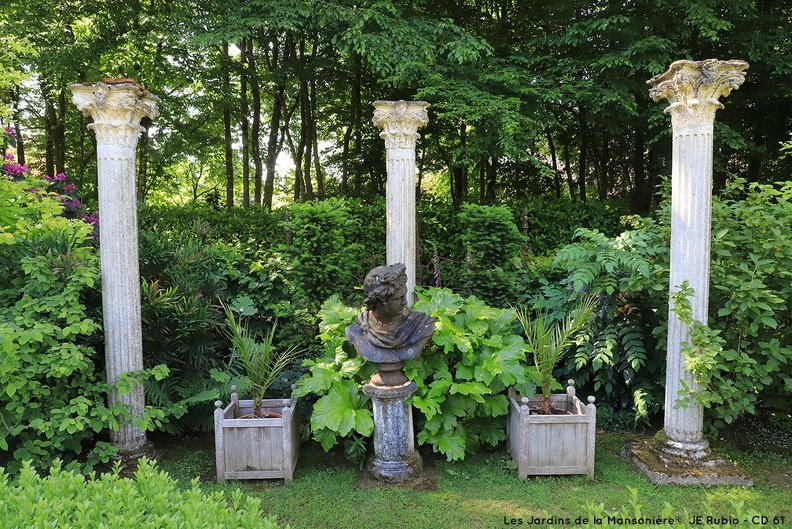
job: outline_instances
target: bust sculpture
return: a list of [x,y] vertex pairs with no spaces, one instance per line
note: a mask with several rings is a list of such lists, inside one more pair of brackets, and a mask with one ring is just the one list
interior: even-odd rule
[[420,357],[423,348],[434,332],[434,319],[426,314],[408,309],[406,300],[407,288],[406,266],[401,263],[376,267],[369,272],[364,280],[364,305],[366,310],[358,316],[355,323],[346,328],[347,339],[355,348],[360,357],[377,365],[378,373],[373,376],[370,382],[376,386],[397,386],[407,383],[407,379],[402,370],[404,361]]

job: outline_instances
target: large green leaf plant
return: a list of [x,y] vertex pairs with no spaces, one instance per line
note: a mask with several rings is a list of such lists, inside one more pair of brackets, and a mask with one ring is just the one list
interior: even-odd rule
[[[482,446],[494,446],[504,440],[508,402],[505,392],[507,386],[516,386],[523,392],[534,393],[536,385],[535,370],[525,362],[525,343],[516,331],[516,311],[490,307],[476,297],[465,298],[446,289],[432,288],[418,291],[414,309],[435,317],[435,333],[420,358],[405,363],[405,373],[418,387],[410,402],[420,414],[415,418],[418,444],[430,446],[449,460],[462,459]],[[360,358],[346,341],[344,330],[352,322],[360,310],[344,306],[335,295],[325,303],[320,313],[320,335],[327,353],[324,358],[304,362],[309,371],[297,382],[297,395],[318,395],[310,420],[312,436],[327,450],[343,441],[347,456],[360,462],[365,458],[366,444],[374,429],[370,401],[361,388],[375,371],[374,367]]]

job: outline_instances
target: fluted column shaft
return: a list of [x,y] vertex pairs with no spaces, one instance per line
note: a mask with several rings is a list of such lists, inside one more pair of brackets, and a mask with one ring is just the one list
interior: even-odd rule
[[[139,124],[143,117],[155,118],[158,98],[146,92],[132,81],[118,84],[97,83],[72,85],[73,101],[85,116],[93,117],[93,123],[88,126],[96,135],[99,207],[103,319],[107,375],[109,384],[115,384],[122,373],[142,370],[144,366],[142,352],[142,331],[138,253],[137,209],[135,180],[136,174],[136,147],[140,133],[144,130]],[[146,433],[125,420],[117,431],[111,433],[112,444],[122,452],[134,452],[146,444]],[[142,382],[129,393],[120,396],[114,388],[109,399],[110,405],[123,404],[136,417],[142,417],[145,406]]]
[[416,131],[428,123],[428,102],[376,101],[373,121],[374,125],[381,129],[380,137],[385,140],[387,162],[386,214],[387,218],[386,239],[386,264],[404,263],[406,267],[408,296],[408,305],[412,305],[416,276],[416,211],[415,149],[416,141],[420,136]]
[[[668,71],[648,81],[651,86],[650,95],[654,100],[667,99],[671,103],[665,110],[672,118],[673,139],[670,265],[670,293],[676,292],[684,281],[688,281],[695,294],[690,300],[693,319],[707,325],[709,289],[712,191],[713,127],[716,110],[724,107],[717,99],[726,96],[742,84],[747,63],[740,61],[702,61],[678,61],[673,63]],[[670,305],[668,319],[667,363],[664,428],[672,447],[690,451],[705,450],[709,444],[703,437],[703,408],[692,400],[686,408],[675,408],[675,403],[686,384],[693,392],[701,390],[686,367],[682,353],[682,344],[690,340],[690,329],[679,318]]]

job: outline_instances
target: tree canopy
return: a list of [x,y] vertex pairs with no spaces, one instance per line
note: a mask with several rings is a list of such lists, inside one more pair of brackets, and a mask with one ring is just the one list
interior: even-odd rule
[[792,129],[792,5],[776,0],[589,0],[453,0],[446,2],[387,0],[110,0],[106,2],[34,0],[7,0],[0,22],[0,106],[5,124],[17,127],[18,158],[50,175],[67,171],[89,200],[95,190],[95,149],[84,119],[70,102],[68,84],[112,77],[133,77],[160,98],[160,115],[140,140],[138,197],[153,200],[208,200],[219,204],[272,207],[276,198],[301,201],[332,196],[377,197],[385,186],[384,146],[371,122],[372,100],[418,99],[430,102],[430,124],[422,130],[417,155],[422,190],[451,200],[496,203],[545,194],[579,201],[625,199],[637,213],[651,209],[656,186],[670,171],[670,121],[649,97],[646,81],[678,59],[744,59],[751,65],[744,85],[730,96],[716,121],[714,183],[721,188],[732,174],[760,183],[789,179],[792,160],[781,151]]

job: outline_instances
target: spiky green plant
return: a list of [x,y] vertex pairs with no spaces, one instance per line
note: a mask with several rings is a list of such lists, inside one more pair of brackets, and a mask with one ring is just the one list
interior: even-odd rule
[[536,311],[532,316],[525,307],[521,307],[516,310],[518,320],[523,328],[527,344],[532,354],[536,368],[540,375],[540,385],[543,396],[543,404],[542,409],[544,414],[551,414],[550,394],[556,381],[553,375],[553,369],[564,353],[565,348],[573,342],[575,336],[589,321],[594,313],[596,298],[592,297],[587,297],[581,299],[573,309],[569,311],[560,319],[554,320],[548,311]]
[[263,336],[263,341],[258,341],[243,322],[237,320],[231,308],[222,304],[226,317],[226,334],[233,346],[234,352],[234,359],[238,359],[242,366],[248,381],[254,409],[254,416],[259,416],[261,412],[262,401],[267,390],[290,363],[304,354],[305,350],[296,346],[280,351],[273,346],[273,342],[277,325],[276,320]]

